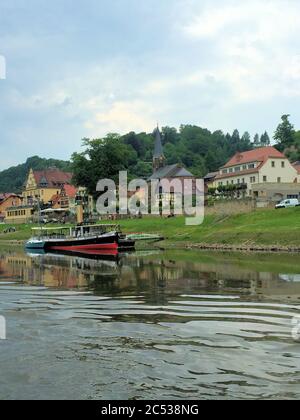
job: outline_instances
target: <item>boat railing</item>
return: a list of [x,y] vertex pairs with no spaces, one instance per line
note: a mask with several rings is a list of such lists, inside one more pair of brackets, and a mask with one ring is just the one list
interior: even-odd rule
[[33,233],[33,238],[41,240],[54,239],[58,239],[73,238],[73,239],[80,238],[88,238],[93,237],[110,232],[121,232],[120,225],[99,224],[97,225],[87,225],[68,227],[58,227],[54,228],[40,227],[32,229]]

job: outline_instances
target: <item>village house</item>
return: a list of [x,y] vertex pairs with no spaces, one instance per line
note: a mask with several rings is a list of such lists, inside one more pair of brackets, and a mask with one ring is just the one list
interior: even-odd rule
[[238,153],[233,157],[220,169],[218,174],[214,179],[214,187],[233,185],[245,185],[245,196],[252,196],[253,190],[253,185],[265,183],[274,183],[278,184],[287,183],[298,183],[298,173],[295,167],[291,164],[286,156],[273,147],[265,147],[246,152]]
[[22,202],[22,197],[13,193],[6,193],[4,194],[0,194],[0,222],[4,222],[6,215],[6,211],[8,208],[21,206]]
[[66,184],[61,188],[59,194],[55,194],[51,199],[50,201],[52,209],[59,210],[57,209],[62,209],[70,211],[70,212],[75,214],[76,212],[76,204],[77,188],[72,185]]
[[10,224],[20,224],[27,223],[31,222],[34,214],[34,210],[33,206],[29,205],[28,206],[24,205],[20,205],[22,206],[15,206],[7,208],[5,212],[5,223]]
[[54,195],[60,194],[61,190],[65,184],[69,184],[72,178],[72,174],[61,171],[56,168],[50,168],[50,169],[39,171],[30,170],[24,185],[24,190],[21,197],[19,197],[20,201],[11,206],[7,206],[5,213],[5,223],[16,224],[27,223],[33,220],[34,216],[37,216],[37,210],[39,206],[42,207],[45,205],[51,205],[51,200]]
[[50,168],[50,169],[39,171],[30,170],[27,179],[25,183],[25,188],[23,192],[24,204],[27,205],[32,205],[38,201],[42,204],[46,204],[50,202],[53,196],[60,194],[62,188],[67,184],[71,184],[72,178],[72,174],[70,173],[64,172],[56,168]]
[[15,224],[20,223],[26,223],[38,218],[38,210],[40,207],[41,215],[50,215],[52,209],[55,216],[56,213],[67,214],[75,216],[77,212],[77,206],[81,204],[86,219],[92,215],[94,206],[93,197],[88,195],[85,188],[79,187],[77,188],[71,184],[73,174],[64,172],[55,168],[39,171],[30,170],[24,185],[24,190],[18,202],[13,205],[8,205],[3,215],[3,219],[7,223]]

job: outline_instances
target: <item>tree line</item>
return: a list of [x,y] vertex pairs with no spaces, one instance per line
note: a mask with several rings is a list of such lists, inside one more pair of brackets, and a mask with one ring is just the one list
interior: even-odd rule
[[[90,193],[95,194],[95,187],[99,179],[106,177],[117,181],[118,171],[127,170],[130,178],[148,178],[152,172],[152,161],[154,142],[154,133],[139,133],[131,132],[125,135],[110,134],[100,139],[84,139],[85,150],[81,153],[74,153],[71,158],[75,184],[86,186]],[[248,131],[241,135],[236,128],[232,134],[225,134],[220,130],[213,132],[195,125],[181,125],[179,129],[167,126],[162,128],[162,138],[166,163],[170,165],[177,163],[181,164],[198,177],[203,177],[209,172],[215,172],[229,160],[235,153],[248,151],[258,147],[266,147],[271,145],[270,135],[265,131],[262,135],[256,134],[252,140]],[[284,115],[273,137],[279,150],[285,153],[293,161],[300,159],[300,131],[296,131],[289,120],[290,115]]]
[[[153,133],[139,133],[131,132],[122,136],[118,134],[111,133],[100,139],[83,139],[83,152],[73,154],[70,162],[42,159],[36,156],[28,159],[26,163],[0,173],[0,192],[19,192],[31,167],[36,170],[56,166],[61,169],[74,172],[74,184],[87,187],[88,191],[94,194],[98,180],[105,177],[117,180],[117,176],[120,170],[127,170],[130,178],[148,178],[152,172],[152,160],[154,144],[154,138]],[[231,133],[226,134],[219,130],[213,132],[195,125],[181,125],[179,129],[167,126],[162,128],[162,138],[167,165],[178,163],[183,165],[197,177],[202,177],[208,173],[216,171],[223,165],[237,152],[249,151],[257,147],[265,147],[271,144],[269,133],[256,134],[252,139],[248,131],[242,134],[236,129]],[[300,131],[296,131],[290,120],[290,115],[283,115],[273,137],[278,149],[287,154],[291,161],[300,160]]]
[[[100,139],[84,139],[83,144],[85,150],[81,153],[74,153],[72,157],[74,180],[76,184],[86,186],[91,193],[95,192],[95,186],[98,180],[105,176],[114,180],[120,170],[127,170],[130,178],[148,178],[152,173],[152,162],[154,143],[154,133],[139,133],[131,132],[125,135],[110,134]],[[217,171],[219,167],[226,163],[236,152],[247,151],[259,146],[270,144],[270,138],[266,132],[259,137],[258,134],[253,140],[247,131],[242,136],[237,129],[231,134],[225,134],[220,130],[212,132],[207,129],[192,125],[183,125],[178,129],[171,127],[163,127],[161,131],[165,158],[168,165],[178,163],[184,166],[198,177],[202,177],[209,172]],[[255,144],[257,136],[258,140]]]

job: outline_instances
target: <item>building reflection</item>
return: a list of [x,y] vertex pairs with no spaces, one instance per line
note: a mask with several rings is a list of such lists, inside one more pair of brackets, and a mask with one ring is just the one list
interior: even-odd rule
[[122,294],[145,295],[149,303],[164,304],[174,295],[183,294],[220,293],[225,294],[236,293],[248,296],[275,297],[285,297],[292,296],[296,298],[300,297],[300,275],[280,274],[265,272],[257,272],[252,269],[242,268],[233,263],[212,263],[183,261],[179,259],[173,261],[162,254],[146,255],[140,254],[126,255],[114,260],[84,258],[76,256],[47,255],[26,255],[21,252],[5,252],[0,253],[0,282],[19,281],[26,285],[68,289],[90,290],[97,294]]

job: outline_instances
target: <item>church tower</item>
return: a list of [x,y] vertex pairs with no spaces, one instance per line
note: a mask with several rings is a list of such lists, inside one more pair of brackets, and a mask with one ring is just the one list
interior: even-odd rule
[[155,131],[155,143],[153,159],[153,169],[155,173],[158,169],[159,169],[165,166],[165,159],[166,161],[163,151],[162,141],[161,134],[158,126]]

